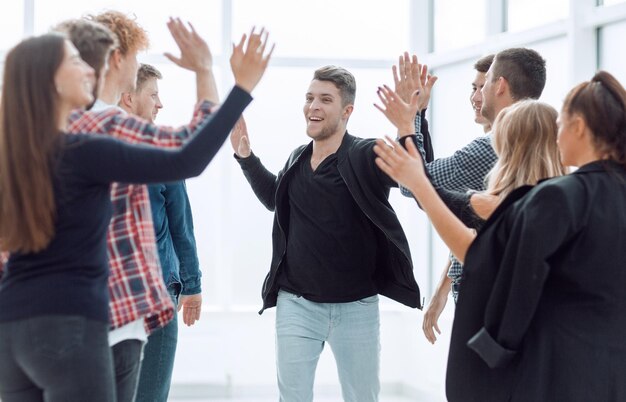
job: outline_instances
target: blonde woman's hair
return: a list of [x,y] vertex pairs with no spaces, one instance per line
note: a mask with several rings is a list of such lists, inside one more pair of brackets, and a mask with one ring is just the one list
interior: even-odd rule
[[502,110],[494,122],[493,139],[493,147],[499,158],[488,176],[487,193],[497,195],[503,198],[516,188],[525,185],[535,185],[539,180],[566,174],[566,170],[560,161],[560,157],[557,145],[557,110],[545,103],[534,100],[523,100]]

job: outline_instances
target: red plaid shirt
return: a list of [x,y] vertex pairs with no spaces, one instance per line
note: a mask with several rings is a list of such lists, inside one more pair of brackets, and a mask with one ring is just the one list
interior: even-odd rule
[[[173,318],[174,307],[163,280],[158,254],[147,187],[143,185],[118,183],[113,183],[111,187],[111,196],[113,212],[107,237],[110,271],[109,284],[111,329],[115,329],[144,317],[148,333],[167,324]],[[163,148],[179,148],[207,119],[211,112],[212,104],[208,102],[201,102],[196,106],[192,120],[189,125],[178,128],[156,126],[142,119],[130,116],[116,108],[95,112],[75,111],[70,118],[69,133],[92,133],[107,134],[129,143],[154,145]]]

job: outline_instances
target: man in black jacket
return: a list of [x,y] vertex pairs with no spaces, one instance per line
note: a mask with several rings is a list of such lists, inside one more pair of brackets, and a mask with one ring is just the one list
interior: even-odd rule
[[313,141],[294,150],[282,171],[276,176],[264,167],[257,156],[251,152],[245,122],[241,121],[230,136],[236,158],[257,197],[274,215],[272,263],[263,287],[263,310],[277,305],[276,324],[276,344],[278,379],[281,401],[312,401],[315,369],[325,343],[329,343],[335,356],[344,400],[361,402],[378,401],[379,388],[379,322],[378,293],[414,308],[421,308],[419,289],[413,275],[411,258],[407,240],[395,213],[388,201],[389,189],[398,185],[375,166],[374,140],[357,138],[347,133],[346,126],[353,109],[356,87],[353,75],[341,67],[328,66],[316,70],[307,92],[303,111],[307,126],[306,133]]

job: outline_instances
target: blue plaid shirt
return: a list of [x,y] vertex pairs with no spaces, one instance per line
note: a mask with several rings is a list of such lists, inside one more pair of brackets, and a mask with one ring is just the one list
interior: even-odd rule
[[[426,164],[433,186],[453,191],[485,190],[485,177],[495,164],[497,157],[491,145],[490,134],[477,138],[461,149],[457,151],[450,157],[436,159]],[[453,281],[453,291],[456,292],[462,272],[462,265],[450,254],[451,264],[448,275]],[[421,115],[417,113],[415,121],[415,125],[417,137],[417,146],[423,158],[425,158],[424,137],[420,132],[421,122]],[[413,197],[412,193],[401,185],[400,189],[403,196]]]

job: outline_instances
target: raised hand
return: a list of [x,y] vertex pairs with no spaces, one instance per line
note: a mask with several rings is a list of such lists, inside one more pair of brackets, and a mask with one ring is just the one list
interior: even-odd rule
[[[420,111],[426,108],[428,105],[433,87],[439,77],[428,74],[428,65],[419,65],[420,73],[420,82],[419,109]],[[414,54],[415,62],[417,62],[416,56]]]
[[418,111],[425,109],[428,105],[430,98],[432,88],[438,78],[428,74],[428,67],[419,63],[416,55],[409,56],[409,52],[405,52],[399,57],[398,66],[392,66],[395,87],[395,91],[406,103],[410,102],[411,97],[415,92],[419,92],[418,103]]
[[[420,186],[424,181],[429,183],[428,179],[426,175],[422,159],[413,141],[405,141],[407,150],[398,145],[394,147],[390,146],[381,139],[377,139],[374,151],[378,156],[375,161],[379,168],[390,177],[404,187],[412,191]],[[388,143],[394,143],[392,139],[387,136]]]
[[393,65],[392,70],[394,79],[395,91],[401,98],[404,101],[408,103],[414,93],[420,91],[420,66],[417,62],[417,58],[414,54],[412,59],[410,58],[408,52],[403,53],[405,54],[399,56],[398,65],[399,66]]
[[255,28],[253,27],[246,44],[247,35],[243,35],[238,45],[233,45],[233,52],[230,60],[231,68],[235,77],[235,81],[238,86],[250,93],[258,83],[263,75],[266,69],[275,46],[273,44],[267,55],[264,55],[269,35],[263,27],[260,32],[255,33]]
[[188,29],[185,25],[179,18],[174,19],[170,18],[167,25],[170,32],[181,52],[180,57],[176,57],[170,53],[165,53],[166,57],[178,66],[196,72],[205,71],[211,69],[213,60],[209,47],[202,37],[196,32],[192,24],[188,23]]
[[246,158],[250,156],[251,152],[246,123],[242,115],[237,122],[231,132],[230,139],[232,148],[238,157],[242,158]]
[[414,121],[418,108],[419,101],[417,92],[413,92],[409,99],[409,102],[404,101],[397,93],[391,90],[388,86],[384,85],[383,87],[378,87],[377,94],[383,105],[383,108],[377,104],[373,105],[384,114],[388,119],[398,130],[398,134],[403,135],[415,133]]

